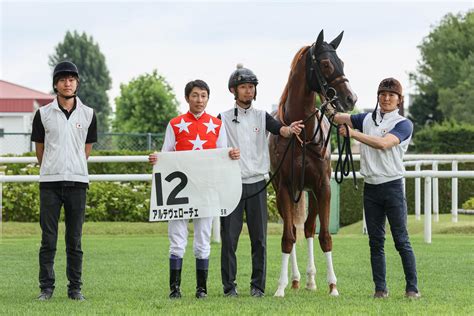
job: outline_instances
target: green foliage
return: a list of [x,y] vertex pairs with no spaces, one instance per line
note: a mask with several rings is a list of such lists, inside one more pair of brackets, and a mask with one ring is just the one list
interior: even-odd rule
[[6,221],[31,222],[39,222],[39,187],[38,183],[5,183],[3,186],[3,220]]
[[272,184],[270,184],[267,188],[267,199],[268,217],[268,221],[271,222],[275,223],[280,221],[281,219],[276,204],[276,194]]
[[[148,221],[149,209],[150,187],[150,183],[146,182],[138,183],[92,182],[88,191],[86,211],[86,221]],[[39,187],[38,183],[5,183],[3,189],[3,208],[5,221],[34,222],[39,221]]]
[[420,92],[420,94],[414,96],[414,100],[412,105],[409,109],[409,118],[413,121],[414,127],[414,131],[416,134],[419,130],[429,126],[437,122],[442,122],[444,118],[443,113],[437,108],[438,102],[438,93],[430,91],[429,93],[424,92]]
[[472,197],[470,198],[462,204],[462,207],[463,209],[474,210],[474,197]]
[[127,84],[120,84],[121,94],[116,99],[116,115],[114,123],[114,130],[120,132],[140,132],[161,133],[165,131],[168,121],[178,115],[178,103],[171,87],[162,76],[158,74],[155,69],[151,74],[144,74],[133,80]]
[[416,125],[423,126],[431,121],[439,122],[444,118],[451,119],[461,122],[474,122],[474,105],[471,101],[474,95],[474,11],[470,10],[464,14],[453,15],[449,14],[445,16],[439,25],[435,27],[419,46],[421,57],[416,74],[412,72],[411,77],[420,92],[410,109],[411,117]]
[[416,133],[413,139],[414,147],[414,152],[419,153],[447,154],[462,153],[472,153],[474,149],[474,125],[467,123],[457,123],[453,121],[447,121],[441,124],[436,124],[432,126],[427,126]]
[[56,64],[61,61],[68,60],[74,63],[78,67],[80,79],[78,95],[83,102],[94,109],[97,115],[98,131],[103,132],[108,131],[109,127],[108,121],[111,110],[106,92],[111,88],[111,80],[107,66],[106,67],[105,57],[101,52],[98,44],[94,42],[93,38],[84,32],[80,34],[76,31],[73,32],[67,31],[64,40],[56,46],[54,54],[49,56],[49,64],[53,70]]
[[150,200],[150,185],[148,182],[144,183],[133,183],[127,182],[123,183],[117,182],[91,182],[87,198],[86,217],[86,221],[126,221],[130,222],[141,221],[148,221]]
[[[39,221],[39,188],[38,183],[4,183],[2,193],[3,212],[4,214],[3,220],[7,221],[34,222]],[[7,164],[4,169],[5,175],[39,175],[39,169],[36,164]],[[31,157],[31,152],[26,155]]]

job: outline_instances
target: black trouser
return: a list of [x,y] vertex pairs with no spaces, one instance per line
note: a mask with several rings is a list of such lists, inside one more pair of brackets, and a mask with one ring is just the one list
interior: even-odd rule
[[[267,224],[267,192],[265,190],[256,196],[246,200],[242,200],[234,211],[226,217],[221,217],[221,237],[222,241],[221,256],[221,272],[223,287],[225,293],[236,287],[237,262],[235,253],[237,249],[239,236],[242,230],[244,209],[246,215],[247,225],[251,241],[252,267],[251,286],[264,291],[266,278],[266,246]],[[253,194],[264,187],[266,181],[261,181],[253,184],[243,184],[242,199]]]
[[415,256],[410,243],[407,228],[407,209],[402,180],[401,179],[377,185],[364,184],[364,206],[366,223],[369,236],[369,240],[371,259],[372,273],[376,291],[381,291],[386,290],[386,266],[384,249],[385,235],[385,222],[387,217],[389,222],[395,246],[400,255],[404,271],[406,283],[406,291],[413,291],[418,292],[417,285],[417,277]]
[[85,216],[86,192],[87,188],[62,186],[55,188],[40,188],[40,224],[42,231],[41,247],[39,253],[39,281],[41,289],[53,290],[55,286],[54,259],[55,258],[58,230],[58,223],[61,208],[64,204],[65,214],[65,223],[66,227],[65,236],[67,260],[67,267],[66,271],[69,282],[68,291],[71,292],[80,290],[81,286],[82,264],[83,253],[81,247],[82,228]]

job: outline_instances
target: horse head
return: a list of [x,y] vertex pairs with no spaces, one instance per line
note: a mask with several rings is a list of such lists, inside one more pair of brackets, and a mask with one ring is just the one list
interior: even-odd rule
[[308,85],[311,90],[321,95],[326,99],[334,99],[333,103],[338,111],[346,112],[352,110],[357,100],[357,96],[352,90],[344,73],[344,63],[337,55],[336,50],[342,39],[344,32],[341,32],[334,40],[329,43],[325,42],[323,30],[321,30],[315,43],[313,43],[307,53],[306,68],[306,80]]

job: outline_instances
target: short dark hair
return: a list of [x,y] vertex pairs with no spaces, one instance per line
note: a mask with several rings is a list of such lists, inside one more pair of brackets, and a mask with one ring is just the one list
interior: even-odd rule
[[76,73],[70,72],[60,72],[62,73],[58,73],[55,77],[54,75],[53,81],[53,85],[57,85],[58,81],[62,79],[67,78],[71,76],[73,76],[79,83],[79,77]]
[[206,90],[208,94],[209,97],[210,93],[210,90],[208,85],[205,81],[198,79],[197,79],[187,83],[185,87],[185,97],[188,98],[193,88],[197,87],[203,90]]

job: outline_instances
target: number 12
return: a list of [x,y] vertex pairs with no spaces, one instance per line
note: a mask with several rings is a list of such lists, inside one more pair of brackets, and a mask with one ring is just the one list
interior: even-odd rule
[[[180,181],[176,187],[171,191],[167,199],[167,205],[171,205],[188,204],[190,199],[187,197],[176,197],[180,191],[182,191],[186,186],[188,182],[188,178],[183,172],[175,171],[168,175],[165,179],[168,183],[177,178],[180,180]],[[155,173],[155,182],[156,198],[156,202],[157,206],[163,206],[163,197],[162,182],[161,173]]]

